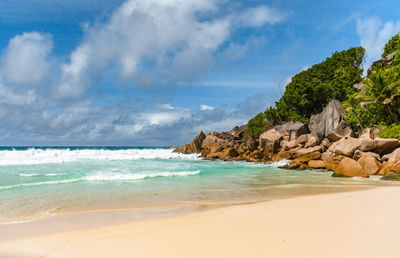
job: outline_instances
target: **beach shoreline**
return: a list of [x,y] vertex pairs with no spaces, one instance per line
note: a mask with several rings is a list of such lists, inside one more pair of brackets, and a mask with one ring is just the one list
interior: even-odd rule
[[308,196],[319,195],[332,194],[344,192],[354,192],[383,187],[392,187],[389,185],[338,185],[334,186],[316,186],[298,187],[291,189],[284,188],[275,193],[271,186],[265,191],[273,193],[268,196],[261,195],[254,199],[238,200],[226,200],[218,202],[208,200],[193,202],[183,202],[171,204],[153,206],[127,207],[113,208],[115,207],[81,210],[61,210],[48,213],[44,215],[23,220],[17,220],[0,224],[0,242],[28,237],[39,236],[45,234],[51,234],[77,230],[84,230],[106,226],[115,226],[121,224],[184,216],[189,214],[194,213],[234,206],[248,205],[267,202]]
[[[394,200],[400,197],[400,192],[397,187],[379,187],[361,191],[357,191],[312,195],[250,204],[232,205],[216,209],[190,210],[178,215],[155,217],[143,220],[127,220],[112,224],[102,223],[90,228],[78,228],[46,233],[46,227],[63,224],[59,216],[36,222],[42,227],[42,234],[23,236],[0,240],[0,257],[34,257],[38,256],[51,257],[133,257],[164,257],[168,256],[211,257],[253,256],[314,257],[379,257],[392,257],[396,246],[395,242],[400,235],[400,228],[394,223],[399,210]],[[19,227],[29,231],[30,223],[8,225],[15,229]],[[113,214],[109,213],[102,219],[113,219]],[[83,216],[91,214],[81,214],[75,217],[75,223]],[[47,223],[52,219],[54,223]]]

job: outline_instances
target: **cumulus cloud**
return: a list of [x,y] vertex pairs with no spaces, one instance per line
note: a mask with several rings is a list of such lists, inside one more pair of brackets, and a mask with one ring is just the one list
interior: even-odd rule
[[278,23],[282,21],[286,18],[288,14],[277,9],[271,8],[267,6],[258,6],[260,7],[250,8],[248,9],[239,16],[238,21],[244,26],[261,26],[265,24],[266,23],[273,24]]
[[[274,24],[283,20],[286,15],[281,11],[264,6],[246,9],[242,14],[222,14],[223,7],[215,0],[199,1],[190,1],[176,0],[172,1],[156,0],[143,1],[135,0],[129,0],[114,12],[106,23],[87,25],[84,40],[71,55],[69,62],[62,65],[62,75],[58,90],[60,95],[64,96],[81,94],[112,65],[117,65],[120,72],[120,77],[139,87],[147,87],[157,85],[174,84],[180,82],[193,82],[213,67],[218,61],[219,52],[229,51],[233,48],[242,50],[238,44],[226,44],[238,27],[255,26],[261,26],[265,24]],[[208,12],[214,13],[216,18],[204,18]]]
[[39,32],[33,32],[29,33],[25,33],[16,36],[10,40],[8,45],[4,51],[1,60],[1,64],[0,73],[5,81],[17,85],[34,85],[41,82],[50,65],[48,58],[53,46],[52,39],[50,35],[38,33]]
[[248,100],[234,108],[216,107],[203,104],[198,107],[186,108],[171,105],[168,101],[160,101],[152,97],[129,96],[129,92],[121,97],[109,97],[105,95],[92,96],[89,88],[99,83],[102,79],[112,73],[109,77],[135,87],[152,88],[189,83],[196,81],[221,62],[233,61],[243,56],[248,46],[246,42],[234,42],[234,36],[237,31],[245,27],[256,27],[278,23],[285,18],[286,14],[278,10],[264,6],[244,9],[240,13],[224,7],[225,1],[209,0],[200,1],[190,0],[128,0],[111,14],[105,21],[85,25],[81,43],[72,51],[66,60],[52,52],[53,46],[52,35],[36,32],[23,33],[12,38],[0,57],[0,117],[2,121],[0,128],[0,141],[4,144],[49,144],[70,144],[168,145],[188,142],[198,130],[227,130],[234,125],[244,123],[253,115],[265,108],[265,98],[255,97],[252,101]]
[[215,108],[215,107],[203,104],[201,105],[200,106],[200,110],[204,111],[209,110],[214,110]]
[[366,68],[374,61],[380,59],[383,49],[385,45],[392,36],[396,34],[400,31],[400,21],[395,22],[393,21],[384,22],[380,19],[376,17],[371,17],[367,18],[361,18],[357,19],[357,33],[360,38],[361,45],[366,49],[366,56],[367,54],[366,63]]

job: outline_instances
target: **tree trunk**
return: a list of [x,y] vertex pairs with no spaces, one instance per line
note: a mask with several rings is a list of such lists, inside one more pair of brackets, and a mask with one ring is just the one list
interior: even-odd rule
[[398,120],[394,113],[392,111],[388,104],[384,105],[389,113],[390,115],[390,119],[391,121],[390,120],[391,123],[396,122],[398,122]]
[[358,122],[359,126],[361,129],[362,131],[364,128],[361,121],[353,109],[352,111],[353,115],[355,116]]

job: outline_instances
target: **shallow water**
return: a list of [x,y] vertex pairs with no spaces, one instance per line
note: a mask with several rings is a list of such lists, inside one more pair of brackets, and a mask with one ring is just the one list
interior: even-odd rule
[[329,172],[297,171],[278,169],[278,164],[269,165],[243,162],[203,161],[195,155],[182,155],[165,148],[122,148],[118,147],[100,148],[76,148],[0,148],[0,223],[12,223],[28,221],[48,216],[55,213],[77,212],[82,211],[151,207],[168,207],[189,205],[239,203],[273,199],[299,195],[347,190],[345,188],[354,188],[392,185],[397,183],[380,181],[377,177],[367,179],[355,178],[351,179],[331,177]]

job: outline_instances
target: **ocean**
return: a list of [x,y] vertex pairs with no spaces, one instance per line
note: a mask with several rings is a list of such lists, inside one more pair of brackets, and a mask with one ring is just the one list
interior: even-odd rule
[[377,176],[368,179],[356,178],[332,178],[331,172],[313,171],[295,171],[276,168],[285,162],[266,164],[260,163],[212,161],[203,160],[197,155],[188,155],[173,153],[169,148],[129,147],[1,147],[0,152],[0,224],[21,223],[47,217],[56,214],[117,209],[136,209],[152,207],[172,207],[202,205],[223,205],[263,201],[300,195],[350,190],[362,188],[392,185],[398,183],[382,181]]

